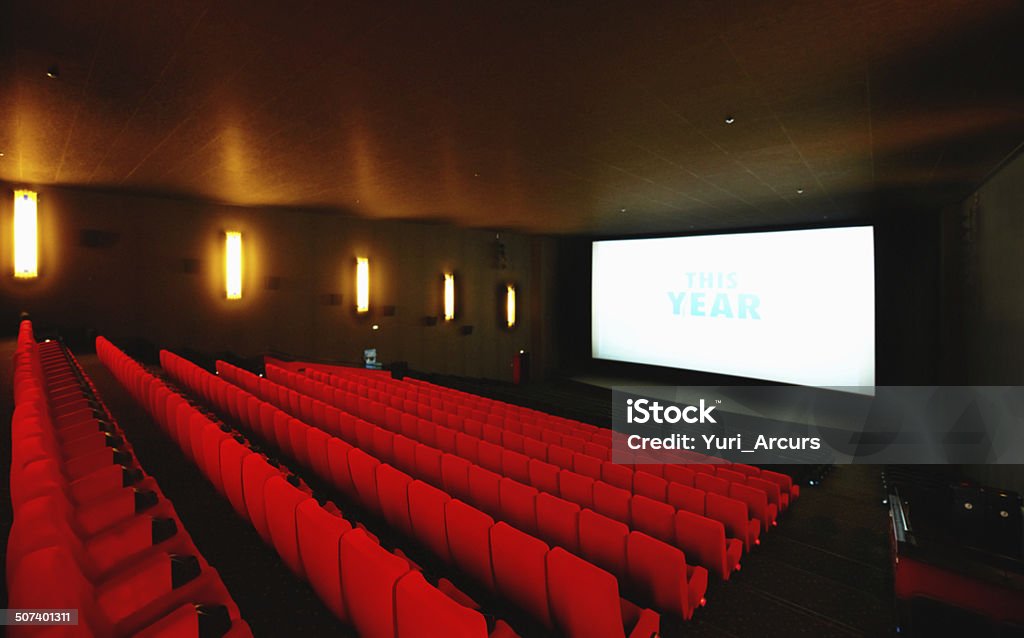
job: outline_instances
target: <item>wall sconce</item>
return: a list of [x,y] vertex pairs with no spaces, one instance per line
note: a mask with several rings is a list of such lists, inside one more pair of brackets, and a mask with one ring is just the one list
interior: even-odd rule
[[236,231],[227,231],[226,235],[225,252],[225,289],[227,299],[233,300],[242,298],[242,240],[241,233]]
[[452,321],[455,317],[455,281],[453,273],[444,273],[444,287],[443,291],[444,299],[444,321]]
[[368,258],[362,257],[357,257],[356,264],[356,310],[360,313],[364,313],[369,311],[369,267]]
[[516,324],[516,287],[512,284],[507,284],[506,288],[505,311],[507,328],[513,328]]
[[29,190],[15,190],[14,195],[14,277],[19,278],[34,278],[38,276],[38,238],[37,215],[37,193]]

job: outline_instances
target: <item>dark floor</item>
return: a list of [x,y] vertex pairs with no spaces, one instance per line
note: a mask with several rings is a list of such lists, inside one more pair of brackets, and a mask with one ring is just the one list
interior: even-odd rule
[[[727,584],[711,587],[707,606],[685,625],[662,616],[663,635],[669,638],[680,636],[883,636],[893,633],[894,622],[887,537],[887,515],[879,500],[879,472],[876,466],[845,466],[836,468],[818,488],[803,487],[802,497],[755,551],[743,559],[743,569]],[[200,551],[219,572],[257,636],[319,636],[354,635],[327,611],[306,584],[293,577],[271,548],[264,545],[250,524],[242,520],[93,356],[78,357],[133,445],[142,464],[170,498]],[[603,398],[571,383],[523,390],[512,386],[480,384],[476,391],[570,416],[598,422]],[[14,341],[0,343],[0,419],[9,424],[11,409],[10,359]],[[0,533],[5,547],[11,517],[8,485],[0,486]],[[10,436],[0,437],[0,482],[9,480]]]

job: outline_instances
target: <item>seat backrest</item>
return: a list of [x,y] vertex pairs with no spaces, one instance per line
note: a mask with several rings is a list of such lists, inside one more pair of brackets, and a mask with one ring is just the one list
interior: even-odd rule
[[730,571],[727,567],[725,529],[722,523],[684,510],[678,510],[676,514],[676,539],[675,546],[681,549],[692,563],[703,566],[723,580],[727,580]]
[[573,456],[573,467],[574,471],[594,479],[595,480],[601,480],[602,460],[592,457],[580,452],[575,452]]
[[500,521],[491,528],[491,546],[495,580],[497,590],[536,620],[549,627],[552,625],[548,599],[546,568],[546,557],[550,548],[543,542]]
[[306,433],[306,445],[308,452],[310,465],[317,476],[322,480],[329,481],[331,476],[329,468],[327,446],[331,437],[325,432],[316,428],[309,428]]
[[529,480],[528,483],[532,485],[542,492],[546,492],[555,495],[559,495],[559,468],[553,465],[537,459],[530,459],[528,467]]
[[495,524],[492,518],[478,509],[457,499],[451,499],[445,505],[445,519],[450,553],[455,564],[463,571],[469,574],[480,584],[489,589],[494,589],[494,577],[491,557],[490,530]]
[[351,525],[343,519],[328,512],[312,499],[301,502],[296,509],[296,529],[300,557],[307,579],[320,598],[336,616],[343,620],[347,617],[341,590],[340,551],[340,542],[343,535],[353,529]]
[[486,620],[482,614],[458,603],[425,581],[421,573],[413,571],[408,573],[398,581],[395,591],[396,636],[403,638],[434,638],[441,635],[447,638],[487,638],[488,634]]
[[502,470],[502,448],[498,445],[485,441],[480,441],[478,448],[478,463],[483,467],[494,472],[500,473]]
[[716,466],[716,476],[717,476],[731,482],[735,482],[744,483],[746,480],[746,474],[729,469],[723,466]]
[[501,479],[499,485],[499,503],[502,517],[512,525],[529,534],[537,534],[537,526],[536,498],[538,491],[534,488],[507,477]]
[[351,474],[349,454],[354,448],[349,444],[339,438],[335,437],[329,440],[327,444],[328,466],[332,485],[352,499],[356,496],[356,491]]
[[441,460],[441,452],[435,448],[422,444],[418,444],[415,449],[416,476],[421,479],[433,485],[442,485]]
[[536,495],[536,504],[537,520],[539,536],[551,544],[560,546],[573,553],[579,553],[579,521],[580,507],[564,499],[543,492]]
[[609,517],[627,524],[631,523],[630,503],[632,495],[629,491],[615,487],[602,481],[597,481],[594,485],[594,510]]
[[624,577],[627,573],[626,566],[626,542],[630,530],[625,524],[588,509],[583,509],[579,516],[580,555],[587,560],[616,575]]
[[642,495],[661,502],[667,502],[667,496],[668,482],[663,478],[644,471],[639,471],[634,474],[634,479],[633,494]]
[[469,469],[470,493],[472,504],[486,512],[500,512],[500,475],[473,464]]
[[664,465],[664,478],[671,483],[677,483],[691,487],[694,485],[695,475],[694,471],[681,465]]
[[521,482],[528,483],[530,478],[529,467],[530,459],[523,454],[509,449],[504,449],[502,453],[502,472],[504,476],[508,477]]
[[715,493],[724,496],[728,496],[728,481],[713,475],[698,471],[695,479],[694,486],[699,489],[703,489],[707,492]]
[[691,617],[693,610],[689,596],[687,578],[687,565],[685,555],[681,550],[641,532],[632,531],[627,540],[627,566],[630,584],[644,589],[644,594],[654,607],[666,612],[672,612],[686,619]]
[[726,537],[741,539],[746,543],[748,539],[748,531],[750,518],[747,506],[744,502],[712,492],[707,492],[706,496],[705,515],[709,518],[721,521],[725,527]]
[[547,588],[550,593],[552,613],[557,626],[569,638],[625,638],[618,584],[615,576],[559,548],[555,548],[547,554],[548,575]]
[[477,463],[479,459],[479,439],[465,433],[460,432],[456,434],[456,451],[457,455],[473,463]]
[[264,489],[267,523],[273,545],[284,562],[299,578],[305,578],[305,570],[300,556],[297,536],[296,509],[304,502],[312,499],[309,495],[288,483],[282,475],[270,477],[266,482]]
[[422,481],[416,480],[410,484],[408,490],[410,515],[415,536],[429,548],[439,558],[447,562],[451,562],[450,546],[446,528],[445,504],[451,499],[448,494]]
[[376,467],[376,477],[378,496],[382,513],[390,525],[407,535],[411,535],[413,531],[413,524],[410,517],[408,486],[413,480],[410,476],[388,464],[381,464]]
[[594,483],[593,479],[589,478],[568,470],[562,469],[559,474],[560,496],[585,508],[592,508],[594,501]]
[[455,498],[468,499],[470,494],[469,472],[470,462],[453,454],[443,454],[441,460],[442,484],[447,492]]
[[601,466],[601,479],[610,484],[620,488],[633,491],[634,471],[626,466],[608,461],[604,461]]
[[343,598],[353,625],[363,638],[395,638],[394,594],[396,582],[411,569],[407,561],[388,552],[375,542],[362,530],[357,529],[343,535],[340,544],[340,558]]
[[670,483],[668,487],[668,502],[678,510],[684,510],[699,515],[703,515],[705,511],[705,492],[699,489],[681,484],[675,483]]
[[358,448],[354,448],[348,452],[349,467],[356,494],[363,505],[375,512],[379,507],[379,501],[376,482],[376,466],[379,465],[379,461]]
[[638,495],[631,498],[633,528],[667,543],[673,543],[675,538],[674,523],[675,508],[665,503],[644,496]]

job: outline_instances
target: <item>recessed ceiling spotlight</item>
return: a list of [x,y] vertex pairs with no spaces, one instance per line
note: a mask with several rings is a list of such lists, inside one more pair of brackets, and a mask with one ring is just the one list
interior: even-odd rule
[[735,118],[731,116],[726,116],[725,120],[724,120],[727,125],[731,125],[735,122]]
[[373,324],[372,326],[372,330],[377,331],[375,330],[379,330],[379,325],[377,324]]
[[56,79],[59,77],[60,73],[59,67],[55,65],[48,68],[46,72],[46,76],[51,79]]
[[474,173],[474,177],[480,177],[480,174],[478,173]]
[[620,211],[620,213],[626,213],[627,211],[627,209],[625,208],[621,208]]
[[799,188],[795,191],[798,195],[802,195],[804,193],[804,189],[803,188]]

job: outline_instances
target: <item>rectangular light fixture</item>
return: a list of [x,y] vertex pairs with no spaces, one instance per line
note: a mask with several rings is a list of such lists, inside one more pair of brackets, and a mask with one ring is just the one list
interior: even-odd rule
[[516,290],[514,284],[508,284],[506,288],[506,319],[507,327],[511,328],[515,326],[516,322]]
[[242,237],[240,232],[229,230],[226,234],[225,255],[225,287],[227,299],[241,299],[242,295]]
[[444,273],[444,321],[452,321],[455,317],[455,282],[453,273]]
[[356,310],[361,313],[369,311],[369,265],[368,258],[362,257],[357,257],[356,270]]
[[14,195],[14,277],[19,278],[34,278],[38,276],[38,238],[37,215],[37,193],[29,190],[15,190]]

